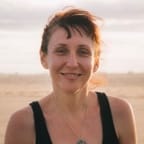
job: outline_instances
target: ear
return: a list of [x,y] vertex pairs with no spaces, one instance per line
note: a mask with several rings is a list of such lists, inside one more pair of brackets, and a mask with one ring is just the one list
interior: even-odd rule
[[46,69],[48,69],[48,61],[47,57],[48,57],[46,53],[45,53],[40,50],[40,58],[42,66]]

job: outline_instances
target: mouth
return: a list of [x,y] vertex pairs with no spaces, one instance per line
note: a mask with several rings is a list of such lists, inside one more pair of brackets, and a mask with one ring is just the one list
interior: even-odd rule
[[80,73],[67,73],[61,72],[61,75],[66,77],[68,79],[73,79],[73,80],[78,78],[79,77],[83,75]]
[[83,74],[79,73],[65,73],[61,72],[62,75],[69,75],[80,76]]

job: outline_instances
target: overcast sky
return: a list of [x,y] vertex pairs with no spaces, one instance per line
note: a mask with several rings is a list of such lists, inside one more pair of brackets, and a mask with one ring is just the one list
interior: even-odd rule
[[[46,21],[49,15],[51,15],[53,11],[58,10],[64,7],[65,6],[72,5],[80,7],[85,8],[92,11],[96,15],[102,17],[106,22],[106,27],[115,30],[116,27],[118,31],[119,30],[123,30],[121,29],[132,31],[144,31],[144,0],[41,0],[43,1],[37,0],[0,0],[0,29],[19,29],[23,28],[27,29],[36,28],[42,26]],[[111,20],[112,21],[107,21],[107,20]]]

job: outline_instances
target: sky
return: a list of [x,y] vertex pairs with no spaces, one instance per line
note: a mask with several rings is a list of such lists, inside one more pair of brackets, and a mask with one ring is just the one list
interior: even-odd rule
[[103,23],[101,27],[101,32],[103,43],[102,47],[102,51],[99,70],[101,72],[139,72],[144,72],[144,31],[144,0],[52,0],[54,1],[48,0],[0,0],[0,73],[41,73],[46,72],[42,67],[40,63],[39,56],[39,51],[43,29],[48,19],[54,12],[62,9],[67,6],[75,6],[79,8],[83,8],[90,11],[95,15],[100,17],[103,19]]

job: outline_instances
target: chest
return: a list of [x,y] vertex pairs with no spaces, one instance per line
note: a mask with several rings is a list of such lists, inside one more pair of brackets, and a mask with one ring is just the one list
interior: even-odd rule
[[[94,111],[92,110],[90,111],[89,111],[85,119],[82,121],[76,122],[78,121],[74,121],[70,123],[64,120],[62,117],[58,116],[51,120],[47,120],[47,125],[48,131],[50,135],[51,139],[54,144],[85,144],[81,140],[85,141],[86,143],[87,144],[102,144],[102,127],[100,113],[99,111],[92,112]],[[79,140],[79,143],[78,142]]]

